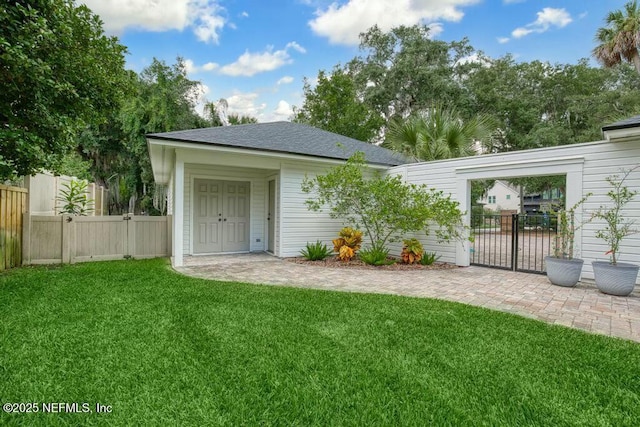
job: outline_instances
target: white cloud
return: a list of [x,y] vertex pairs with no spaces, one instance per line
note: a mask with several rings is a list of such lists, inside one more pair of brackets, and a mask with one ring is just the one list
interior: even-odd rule
[[290,76],[285,76],[278,80],[277,85],[289,84],[293,82],[294,80],[294,78]]
[[183,30],[190,27],[198,39],[204,42],[218,43],[220,32],[228,21],[225,15],[225,9],[218,4],[218,0],[80,0],[80,3],[84,3],[104,20],[104,27],[107,32],[118,34],[129,28],[134,28],[152,31]]
[[215,70],[220,67],[217,63],[209,62],[204,64],[200,66],[195,65],[195,63],[190,59],[185,59],[184,61],[187,73],[188,74],[193,74],[198,73],[203,71],[208,72]]
[[521,38],[533,32],[533,30],[531,29],[526,28],[522,27],[519,27],[512,31],[511,35],[515,38]]
[[248,12],[244,11],[243,11],[240,16],[244,18],[248,18],[249,16]]
[[280,100],[275,110],[274,111],[274,115],[280,119],[281,120],[287,120],[291,117],[293,113],[293,109],[289,103],[283,100]]
[[506,4],[512,4],[525,2],[527,0],[503,0],[503,3]]
[[245,76],[249,77],[262,72],[272,71],[293,62],[289,54],[289,49],[293,49],[303,53],[307,51],[295,42],[290,42],[285,49],[274,51],[272,46],[267,47],[266,51],[259,53],[254,53],[247,51],[238,58],[235,62],[224,66],[219,70],[223,74],[233,76]]
[[507,43],[511,40],[510,39],[509,37],[498,37],[497,39],[498,43],[503,44]]
[[305,52],[306,54],[306,49],[299,45],[297,42],[293,41],[294,42],[290,42],[286,45],[286,49],[292,48],[297,51],[304,54]]
[[429,36],[432,37],[438,36],[440,34],[444,31],[444,26],[442,23],[438,22],[433,22],[435,23],[429,23],[428,28],[429,26]]
[[458,60],[457,64],[464,65],[462,64],[474,63],[479,64],[485,66],[489,66],[490,62],[484,57],[476,53],[473,54],[462,58]]
[[543,10],[537,13],[537,19],[524,27],[519,27],[512,31],[511,35],[515,38],[520,38],[528,35],[532,33],[544,33],[553,27],[562,28],[569,24],[573,21],[569,13],[564,8],[560,9],[547,7],[542,9]]
[[228,109],[228,113],[233,113],[241,115],[246,115],[258,118],[258,119],[264,115],[263,113],[266,107],[265,103],[256,104],[258,97],[258,93],[248,93],[236,92],[231,96],[226,98],[229,107]]
[[207,94],[209,94],[211,90],[206,84],[201,83],[194,88],[195,93],[196,97],[196,104],[195,108],[197,113],[202,116],[204,116],[204,105],[207,101]]
[[[349,0],[343,4],[335,2],[325,9],[315,10],[316,18],[308,23],[315,34],[329,38],[330,42],[336,44],[357,45],[359,41],[359,34],[377,24],[381,30],[386,31],[401,25],[429,24],[440,20],[452,22],[459,22],[464,15],[460,8],[481,2],[481,0]],[[442,24],[437,23],[432,30],[432,36],[442,31]]]

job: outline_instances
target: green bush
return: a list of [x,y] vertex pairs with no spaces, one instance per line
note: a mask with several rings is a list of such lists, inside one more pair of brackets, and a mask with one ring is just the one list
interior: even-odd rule
[[369,248],[364,249],[360,250],[359,255],[360,259],[367,264],[377,266],[393,264],[395,261],[388,259],[389,251],[381,242],[377,242]]
[[332,254],[332,251],[324,244],[319,240],[317,240],[316,243],[307,243],[305,249],[301,250],[300,254],[308,260],[313,261],[319,260],[323,260]]
[[63,188],[60,192],[60,196],[55,199],[63,205],[59,207],[61,214],[77,215],[84,216],[89,214],[93,209],[93,200],[88,198],[87,193],[87,189],[88,185],[86,181],[73,180],[68,183],[62,184]]
[[476,228],[482,226],[484,223],[484,216],[485,212],[483,206],[481,205],[474,205],[471,209],[471,227]]
[[419,262],[423,265],[431,265],[435,263],[441,257],[434,252],[425,252]]

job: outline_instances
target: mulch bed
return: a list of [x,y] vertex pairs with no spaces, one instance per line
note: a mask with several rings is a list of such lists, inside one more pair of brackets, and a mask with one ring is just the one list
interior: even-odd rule
[[392,271],[405,270],[434,270],[453,269],[457,267],[453,264],[437,262],[431,265],[411,264],[405,264],[396,259],[397,262],[393,264],[380,266],[375,266],[369,265],[358,259],[357,258],[347,262],[342,261],[335,257],[330,257],[321,261],[310,261],[302,257],[296,257],[294,258],[287,258],[288,261],[300,264],[330,268],[350,268],[376,270],[388,270]]

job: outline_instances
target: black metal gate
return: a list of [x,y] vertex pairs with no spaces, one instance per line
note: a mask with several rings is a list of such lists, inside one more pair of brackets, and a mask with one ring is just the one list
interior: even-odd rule
[[471,245],[471,264],[495,268],[535,273],[546,274],[544,261],[544,257],[552,253],[552,245],[557,229],[557,216],[546,214],[517,214],[499,215],[479,214],[471,216],[471,231],[474,241]]

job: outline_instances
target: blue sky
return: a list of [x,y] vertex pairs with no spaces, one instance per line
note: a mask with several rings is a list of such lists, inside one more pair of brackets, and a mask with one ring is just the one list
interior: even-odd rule
[[150,64],[154,56],[172,65],[178,55],[187,61],[189,78],[202,82],[202,100],[216,101],[221,98],[228,99],[229,112],[252,115],[263,122],[288,119],[294,105],[301,106],[303,77],[314,79],[320,69],[329,70],[336,64],[346,62],[358,54],[358,34],[375,23],[384,30],[400,25],[425,24],[431,26],[434,39],[453,41],[468,37],[472,46],[494,58],[510,53],[520,61],[540,60],[555,63],[574,63],[590,56],[597,28],[603,25],[607,11],[621,8],[628,0],[284,0],[80,0],[101,16],[107,33],[117,35],[128,48],[127,66],[138,72]]

